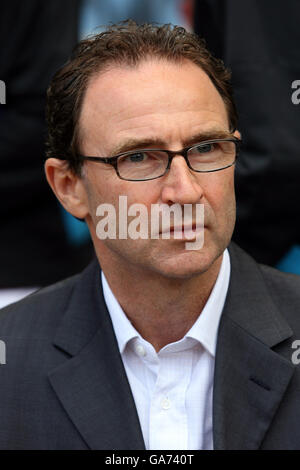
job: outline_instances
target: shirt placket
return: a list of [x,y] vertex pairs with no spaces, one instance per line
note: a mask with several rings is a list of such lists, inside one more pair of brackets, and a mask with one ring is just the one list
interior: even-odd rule
[[149,445],[150,449],[162,450],[167,449],[174,450],[179,449],[183,450],[188,449],[188,427],[186,405],[186,395],[191,375],[192,361],[192,353],[190,349],[179,353],[168,353],[164,352],[159,359],[159,366],[157,379],[151,399],[149,423]]

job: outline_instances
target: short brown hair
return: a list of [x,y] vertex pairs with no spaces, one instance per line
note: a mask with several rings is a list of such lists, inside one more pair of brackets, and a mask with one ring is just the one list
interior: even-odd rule
[[230,81],[231,75],[221,60],[214,58],[206,48],[205,42],[193,33],[187,31],[182,27],[169,24],[163,25],[144,24],[140,25],[131,20],[126,21],[110,26],[107,30],[83,40],[76,46],[70,59],[54,76],[47,92],[47,119],[48,125],[47,158],[53,157],[67,160],[71,169],[79,175],[82,163],[78,155],[80,153],[78,125],[83,99],[89,82],[92,77],[112,65],[123,65],[136,66],[144,59],[156,57],[179,63],[183,60],[187,59],[199,66],[209,77],[221,96],[227,110],[230,128],[232,132],[237,128],[237,113],[233,99]]

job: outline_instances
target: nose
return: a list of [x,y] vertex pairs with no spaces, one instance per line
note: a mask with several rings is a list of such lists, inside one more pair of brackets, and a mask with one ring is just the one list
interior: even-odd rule
[[183,156],[177,155],[173,159],[169,170],[163,179],[163,183],[161,193],[161,202],[169,204],[194,204],[198,203],[203,195],[203,189],[199,181],[199,176],[189,168]]

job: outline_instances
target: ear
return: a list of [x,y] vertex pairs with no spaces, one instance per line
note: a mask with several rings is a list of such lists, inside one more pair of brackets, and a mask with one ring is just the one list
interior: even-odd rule
[[236,138],[241,139],[241,134],[237,129],[233,134]]
[[54,158],[48,158],[45,163],[45,171],[47,180],[53,191],[58,199],[67,211],[71,213],[74,216],[83,219],[89,214],[88,206],[88,200],[83,180],[80,176],[76,174],[70,169],[67,161]]

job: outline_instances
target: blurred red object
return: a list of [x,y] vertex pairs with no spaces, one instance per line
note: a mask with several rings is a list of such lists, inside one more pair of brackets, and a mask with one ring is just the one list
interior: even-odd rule
[[181,4],[180,5],[180,11],[184,18],[188,26],[192,29],[193,29],[194,21],[194,0],[182,0]]

